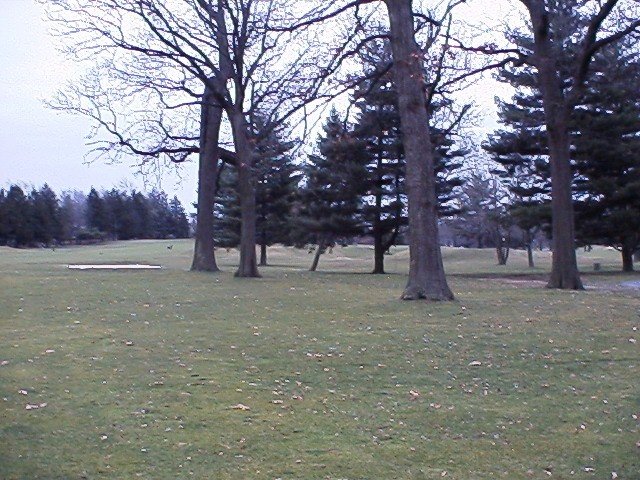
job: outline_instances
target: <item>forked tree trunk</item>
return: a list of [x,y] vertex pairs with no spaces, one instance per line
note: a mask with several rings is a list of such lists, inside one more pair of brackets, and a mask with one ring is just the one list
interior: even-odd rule
[[256,194],[253,173],[253,150],[249,136],[244,115],[240,110],[229,115],[232,128],[235,149],[237,158],[238,190],[241,214],[240,255],[239,267],[235,274],[236,277],[259,277],[256,255]]
[[572,171],[571,167],[570,138],[568,128],[570,108],[563,94],[562,80],[559,75],[557,61],[552,50],[551,28],[544,1],[532,1],[527,4],[530,13],[534,34],[535,63],[538,73],[540,90],[542,94],[549,150],[552,185],[552,271],[547,287],[551,288],[579,290],[583,288],[578,269],[575,249],[574,216],[572,196]]
[[411,0],[385,0],[390,20],[391,43],[394,63],[392,68],[397,91],[406,160],[406,184],[408,200],[410,238],[409,242],[410,254],[409,279],[401,298],[408,300],[424,298],[431,300],[453,300],[453,295],[447,284],[440,250],[438,228],[436,185],[433,150],[430,138],[428,115],[424,91],[423,59],[416,42]]
[[214,215],[213,210],[216,192],[219,153],[218,146],[219,134],[222,116],[222,109],[215,100],[209,87],[207,85],[202,99],[199,149],[200,147],[199,160],[197,214],[194,253],[191,270],[196,271],[207,271],[214,272],[219,270],[216,262],[214,248]]

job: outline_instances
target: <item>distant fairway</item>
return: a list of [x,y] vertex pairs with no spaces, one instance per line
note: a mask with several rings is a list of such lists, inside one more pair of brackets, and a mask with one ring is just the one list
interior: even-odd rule
[[[280,247],[268,249],[271,266],[261,269],[262,279],[233,279],[237,252],[218,251],[221,274],[190,273],[191,241],[137,241],[50,250],[14,250],[0,247],[0,479],[277,479],[466,479],[595,478],[640,479],[640,291],[620,285],[640,279],[640,274],[620,274],[620,254],[603,248],[578,253],[587,292],[554,291],[543,288],[551,258],[548,252],[536,252],[537,269],[527,269],[525,252],[513,251],[506,267],[497,266],[493,250],[444,249],[445,265],[457,301],[448,303],[404,302],[397,300],[406,281],[408,251],[402,246],[386,257],[388,275],[371,276],[373,251],[367,246],[339,248],[321,258],[318,273],[307,272],[312,256],[307,251]],[[68,270],[68,264],[116,264],[120,263],[162,265],[162,270]],[[595,261],[603,266],[601,272],[592,272]]]

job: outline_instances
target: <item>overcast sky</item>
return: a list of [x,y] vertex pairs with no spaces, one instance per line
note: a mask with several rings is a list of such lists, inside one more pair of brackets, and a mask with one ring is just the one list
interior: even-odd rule
[[[142,179],[134,176],[134,169],[127,165],[108,165],[103,162],[85,163],[84,156],[88,150],[86,135],[90,132],[87,120],[48,109],[43,101],[51,97],[71,76],[72,68],[56,50],[43,19],[42,7],[31,0],[0,0],[0,187],[5,187],[12,183],[40,186],[46,182],[58,193],[66,189],[76,188],[87,192],[92,185],[99,189],[117,187],[125,181],[139,189],[146,187]],[[191,209],[190,205],[196,198],[197,169],[192,165],[181,169],[182,180],[171,172],[165,172],[160,185],[170,195],[177,194],[187,209]],[[154,178],[147,187],[156,186]]]
[[[88,192],[91,186],[101,189],[121,186],[124,182],[139,189],[158,186],[154,178],[146,183],[134,174],[136,170],[129,165],[108,165],[103,162],[86,163],[84,157],[88,150],[86,136],[89,132],[88,120],[48,109],[44,104],[72,75],[73,68],[54,47],[54,41],[48,34],[41,7],[32,0],[0,0],[0,187],[5,187],[12,183],[40,186],[46,182],[58,193],[63,190],[75,188]],[[159,186],[171,195],[177,194],[188,211],[196,198],[197,166],[193,163],[182,168],[179,175],[171,171],[165,171]],[[492,99],[495,91],[494,87],[481,86],[468,93],[489,113],[488,124],[492,125]],[[508,11],[502,2],[494,2],[492,11],[496,18],[503,18]],[[465,16],[479,14],[478,10],[471,7]],[[487,2],[474,2],[478,5]]]

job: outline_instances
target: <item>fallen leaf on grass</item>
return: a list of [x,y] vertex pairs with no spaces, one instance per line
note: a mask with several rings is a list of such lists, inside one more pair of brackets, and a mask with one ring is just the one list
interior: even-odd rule
[[251,408],[241,403],[238,403],[238,404],[231,406],[230,409],[236,410],[247,411]]

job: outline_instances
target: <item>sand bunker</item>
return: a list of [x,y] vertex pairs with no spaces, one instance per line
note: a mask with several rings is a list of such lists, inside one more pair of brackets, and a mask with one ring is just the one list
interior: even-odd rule
[[134,264],[87,264],[83,265],[77,264],[79,265],[68,265],[68,269],[83,270],[111,270],[134,269],[161,269],[162,267],[158,265]]

